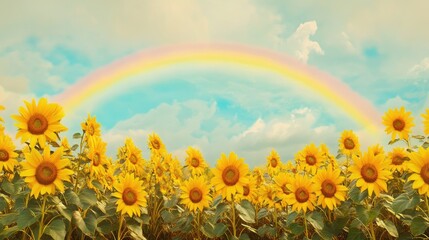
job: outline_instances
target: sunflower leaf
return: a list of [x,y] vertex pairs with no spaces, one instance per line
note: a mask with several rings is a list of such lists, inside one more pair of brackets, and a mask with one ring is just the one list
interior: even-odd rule
[[324,219],[321,213],[319,212],[313,212],[307,216],[307,219],[314,228],[319,231],[323,229],[324,225]]
[[412,209],[416,207],[420,202],[420,198],[419,196],[414,194],[414,195],[410,197],[407,193],[403,193],[393,200],[392,205],[392,210],[396,213],[401,213],[405,210],[408,209]]
[[97,197],[95,192],[93,190],[86,188],[85,188],[80,192],[79,197],[80,201],[83,209],[85,210],[89,208],[91,206],[95,205],[97,201]]
[[255,223],[255,210],[253,206],[249,201],[245,200],[244,200],[240,203],[242,204],[236,204],[235,206],[236,208],[239,212],[239,216],[244,222],[249,223]]
[[398,232],[396,227],[393,222],[387,219],[385,220],[379,219],[381,218],[376,218],[376,223],[378,226],[383,228],[387,230],[388,233],[392,236],[396,238],[398,237]]
[[62,219],[56,218],[47,225],[44,233],[47,235],[51,236],[54,239],[65,239],[66,234],[66,230],[64,221]]
[[80,139],[82,137],[81,133],[74,133],[73,136],[74,139]]
[[24,210],[20,212],[18,216],[16,221],[17,223],[18,229],[22,230],[23,229],[35,223],[39,219],[40,215],[38,215],[29,209],[24,209]]
[[417,236],[423,234],[426,230],[428,226],[428,224],[423,217],[419,216],[415,216],[417,217],[414,217],[411,223],[410,229],[412,234],[415,236]]

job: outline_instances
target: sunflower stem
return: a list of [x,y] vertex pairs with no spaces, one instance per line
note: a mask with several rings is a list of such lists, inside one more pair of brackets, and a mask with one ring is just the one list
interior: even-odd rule
[[119,218],[119,225],[117,237],[117,240],[121,240],[122,239],[121,236],[121,232],[123,221],[123,215],[121,214]]
[[197,211],[197,230],[196,228],[197,232],[197,236],[199,240],[201,239],[201,234],[200,230],[201,224],[201,213],[198,209]]
[[[425,197],[426,208],[427,208],[428,214],[429,214],[429,202],[428,202],[428,197],[427,196]],[[429,216],[429,215],[428,215]]]
[[236,223],[235,208],[235,204],[234,197],[232,197],[231,206],[232,210],[231,215],[232,213],[232,221],[233,235],[236,239],[237,238],[236,229]]
[[38,234],[37,239],[40,240],[42,235],[43,235],[44,227],[44,221],[45,211],[47,195],[45,194],[43,197],[43,201],[41,211],[41,219],[39,227],[39,230]]
[[276,233],[275,238],[277,238],[277,231],[278,227],[277,218],[277,212],[275,208],[274,209],[273,216],[273,220],[275,224]]
[[74,192],[77,192],[79,180],[79,177],[81,161],[80,157],[82,153],[83,145],[83,140],[85,135],[85,131],[84,130],[80,140],[78,160],[78,162],[76,174],[76,180],[74,188]]
[[303,216],[305,231],[305,235],[307,239],[309,238],[308,235],[308,229],[306,217],[306,213],[304,212]]

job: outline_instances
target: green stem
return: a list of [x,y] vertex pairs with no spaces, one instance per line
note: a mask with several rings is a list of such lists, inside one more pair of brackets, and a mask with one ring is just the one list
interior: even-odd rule
[[232,215],[232,221],[233,235],[236,239],[237,238],[236,229],[236,222],[235,209],[235,205],[234,198],[233,196],[231,204],[232,212],[231,211]]
[[278,222],[277,224],[277,212],[275,208],[274,209],[273,216],[273,220],[275,224],[276,234],[275,238],[276,237],[277,239]]
[[77,192],[78,187],[79,177],[81,161],[80,157],[82,153],[83,147],[83,140],[85,135],[85,131],[84,131],[81,137],[80,143],[80,147],[78,157],[78,162],[76,174],[76,180],[74,188],[74,192]]
[[370,223],[371,238],[372,240],[376,240],[376,237],[374,229],[373,222]]
[[308,228],[306,218],[306,214],[305,211],[303,216],[305,217],[303,217],[304,219],[305,235],[307,239],[309,238],[308,235]]
[[197,232],[197,235],[199,240],[201,239],[201,234],[200,230],[201,224],[201,213],[198,209],[197,211],[197,230],[196,228]]
[[123,221],[123,217],[121,213],[119,220],[119,225],[117,237],[117,240],[121,240],[121,232]]
[[[426,195],[425,200],[425,201],[428,213],[429,214],[429,205],[428,198]],[[429,215],[428,215],[428,216],[429,216]]]
[[40,222],[38,235],[37,239],[40,240],[42,235],[43,235],[44,227],[44,221],[45,211],[47,195],[45,194],[43,197],[43,201],[41,211],[41,220]]

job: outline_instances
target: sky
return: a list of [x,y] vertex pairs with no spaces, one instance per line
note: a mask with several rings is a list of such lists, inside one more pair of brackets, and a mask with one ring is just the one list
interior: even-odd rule
[[[160,48],[167,45],[214,43],[226,43],[260,48],[290,57],[339,79],[361,96],[371,102],[380,113],[403,106],[414,114],[416,127],[412,131],[422,134],[421,115],[429,105],[429,18],[427,1],[329,1],[244,0],[224,1],[196,0],[159,1],[131,0],[126,2],[93,0],[89,1],[14,1],[0,0],[0,104],[7,108],[0,114],[6,121],[6,131],[14,137],[16,130],[9,115],[17,113],[24,100],[43,97],[51,99],[94,71],[129,55],[151,48]],[[174,66],[135,76],[124,84],[108,89],[82,103],[75,111],[68,112],[62,121],[70,130],[61,136],[71,137],[74,132],[80,131],[80,122],[84,121],[88,113],[95,115],[102,126],[102,137],[108,144],[108,154],[114,159],[118,148],[130,136],[143,151],[143,156],[148,159],[147,136],[156,131],[172,153],[183,161],[186,155],[185,150],[190,146],[200,149],[212,167],[222,153],[234,151],[251,166],[262,165],[272,149],[278,150],[283,162],[293,159],[295,154],[309,143],[326,143],[335,154],[340,133],[346,129],[355,130],[365,148],[377,142],[365,128],[357,124],[343,111],[315,96],[314,92],[270,72],[254,69],[211,64],[186,65]],[[380,135],[386,146],[388,139],[381,128]]]

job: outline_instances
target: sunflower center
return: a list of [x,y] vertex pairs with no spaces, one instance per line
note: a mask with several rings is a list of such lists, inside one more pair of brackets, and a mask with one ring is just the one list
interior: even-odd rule
[[397,131],[401,131],[403,130],[405,126],[405,122],[401,119],[395,119],[393,122],[393,128]]
[[133,154],[132,154],[129,159],[131,160],[129,161],[133,164],[136,164],[138,162],[138,158]]
[[194,187],[194,188],[190,190],[189,195],[190,200],[194,203],[198,203],[202,200],[203,196],[201,189],[200,189],[196,187]]
[[43,162],[39,164],[40,165],[36,168],[36,172],[35,177],[37,181],[37,182],[43,185],[48,185],[54,182],[57,177],[57,168],[54,163],[48,162]]
[[290,194],[290,191],[287,187],[285,183],[281,188],[284,194]]
[[373,164],[366,164],[362,166],[361,171],[361,175],[364,180],[368,183],[372,183],[376,181],[378,177],[378,172],[376,168]]
[[243,188],[243,196],[248,196],[250,192],[250,189],[248,185],[244,185]]
[[48,121],[44,115],[36,113],[35,114],[31,116],[27,123],[28,131],[32,134],[36,135],[40,135],[44,133],[47,129],[48,127]]
[[421,169],[420,174],[421,177],[426,184],[429,184],[429,164],[425,164]]
[[404,163],[404,158],[400,156],[397,155],[393,157],[392,160],[392,164],[395,165],[402,165],[403,161]]
[[277,159],[275,158],[271,158],[270,163],[272,168],[273,168],[277,167],[278,163]]
[[134,204],[137,200],[137,195],[134,190],[128,187],[129,188],[124,189],[123,193],[122,194],[122,199],[125,204],[129,206]]
[[158,166],[156,169],[156,172],[158,176],[162,176],[163,174],[163,169],[162,168]]
[[152,147],[157,150],[161,149],[160,148],[160,144],[159,141],[155,139],[155,140],[152,141]]
[[194,157],[191,159],[191,165],[196,168],[197,167],[199,166],[199,159]]
[[93,164],[94,166],[98,166],[100,164],[101,160],[100,160],[101,158],[99,153],[96,153],[94,156],[93,160]]
[[311,166],[316,164],[316,158],[312,155],[308,155],[304,158],[306,159],[306,163],[309,165],[311,165]]
[[0,160],[1,162],[5,162],[9,160],[9,154],[6,150],[2,149],[0,149]]
[[224,183],[228,186],[232,186],[236,184],[238,182],[240,175],[239,170],[234,166],[229,166],[225,168],[222,173],[222,179]]
[[323,181],[321,187],[321,191],[325,197],[330,198],[334,196],[336,192],[336,186],[334,182],[328,179],[327,179]]
[[348,138],[347,137],[344,141],[344,147],[349,150],[354,149],[355,145],[354,141],[352,139]]
[[301,203],[307,202],[310,196],[308,190],[306,188],[300,187],[295,191],[295,197],[298,202]]

